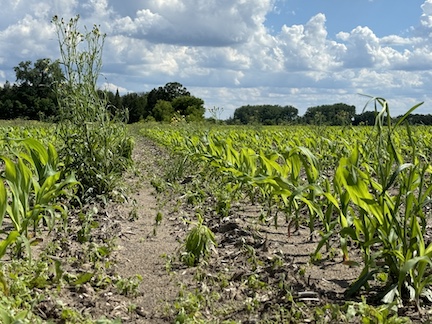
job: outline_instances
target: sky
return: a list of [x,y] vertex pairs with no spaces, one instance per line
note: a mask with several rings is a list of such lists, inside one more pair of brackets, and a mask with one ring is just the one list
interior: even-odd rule
[[270,104],[296,107],[302,116],[309,107],[343,102],[356,107],[356,113],[373,109],[365,95],[387,98],[392,116],[396,116],[404,113],[417,103],[425,102],[416,112],[426,114],[432,113],[432,0],[160,0],[0,0],[0,86],[7,81],[15,82],[14,67],[23,61],[35,61],[42,58],[60,59],[57,36],[51,20],[54,14],[67,20],[80,14],[79,23],[81,30],[97,25],[106,36],[103,52],[102,74],[99,79],[100,87],[125,94],[131,92],[146,92],[170,82],[179,82],[195,96],[204,99],[206,109],[218,107],[222,119],[233,115],[235,109],[244,105]]

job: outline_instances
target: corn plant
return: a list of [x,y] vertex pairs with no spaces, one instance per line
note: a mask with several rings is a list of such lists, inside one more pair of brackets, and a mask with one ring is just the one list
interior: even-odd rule
[[4,164],[4,171],[0,187],[0,215],[1,225],[6,214],[10,219],[14,228],[0,245],[0,257],[5,254],[7,246],[17,242],[17,255],[22,254],[22,243],[26,246],[28,251],[30,246],[28,229],[31,224],[35,233],[41,219],[43,219],[49,230],[53,229],[60,215],[65,221],[67,214],[67,208],[60,202],[60,198],[71,196],[79,183],[75,178],[73,173],[64,176],[58,159],[57,152],[50,143],[46,149],[39,141],[32,139],[17,141],[26,148],[24,152],[16,152],[14,159],[4,155],[0,157]]
[[[414,300],[420,311],[420,299],[422,295],[432,298],[432,292],[428,287],[432,282],[431,266],[432,244],[426,244],[423,237],[426,229],[425,208],[430,202],[431,187],[430,182],[432,168],[429,164],[422,162],[416,154],[415,142],[407,124],[408,142],[412,145],[411,156],[406,157],[402,155],[393,139],[397,129],[407,117],[418,105],[412,108],[393,126],[387,102],[381,98],[375,98],[383,108],[378,115],[375,127],[376,135],[371,137],[376,152],[363,156],[367,150],[359,144],[353,149],[350,156],[341,159],[335,176],[336,184],[339,188],[342,209],[345,213],[341,234],[358,243],[363,253],[364,267],[359,277],[346,293],[350,295],[357,293],[362,286],[368,287],[368,281],[374,278],[375,273],[385,272],[388,276],[384,300],[389,303],[396,298]],[[407,157],[411,161],[404,161]]]

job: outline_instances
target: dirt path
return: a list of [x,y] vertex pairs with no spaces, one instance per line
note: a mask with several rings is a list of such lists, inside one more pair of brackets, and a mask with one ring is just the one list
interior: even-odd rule
[[[173,197],[164,197],[157,194],[151,180],[163,177],[163,163],[169,163],[170,156],[151,141],[138,136],[134,153],[138,174],[134,174],[126,179],[131,191],[128,197],[135,203],[121,206],[119,212],[125,218],[133,216],[134,220],[122,224],[122,236],[118,239],[117,264],[116,271],[123,277],[141,276],[142,280],[137,297],[133,299],[134,311],[127,321],[131,323],[170,323],[169,313],[179,292],[179,273],[182,273],[181,282],[187,281],[183,273],[192,274],[194,270],[168,273],[165,268],[166,260],[162,255],[170,257],[178,255],[179,241],[184,239],[185,232],[178,215],[172,214]],[[234,214],[228,224],[235,226],[227,231],[219,229],[227,226],[219,223],[212,227],[217,235],[219,244],[218,255],[212,256],[209,267],[200,270],[212,276],[219,276],[218,272],[232,255],[245,254],[239,242],[245,241],[252,246],[256,245],[253,233],[258,229],[267,239],[269,252],[261,253],[259,248],[255,251],[265,260],[273,259],[276,254],[281,252],[288,261],[284,263],[285,273],[297,276],[302,267],[306,272],[301,276],[308,287],[318,292],[324,300],[336,293],[340,294],[355,277],[354,270],[341,265],[339,261],[314,265],[310,264],[310,254],[314,251],[317,241],[310,242],[307,229],[301,230],[288,239],[286,224],[277,230],[256,224],[252,226],[254,229],[247,238],[237,235],[243,229],[249,229],[258,217],[260,209],[243,206],[237,211],[233,210]],[[225,275],[234,278],[243,272],[242,280],[247,280],[249,266],[246,255],[240,259],[236,258],[237,267],[233,265]],[[160,226],[155,227],[156,216],[159,211],[164,216]],[[229,289],[242,291],[243,288],[231,283]],[[187,210],[188,206],[180,205],[180,209]],[[262,273],[262,277],[269,277],[268,273]],[[226,244],[232,237],[234,243]]]
[[153,323],[167,323],[163,318],[163,305],[167,302],[173,301],[177,294],[177,286],[165,269],[164,261],[162,255],[171,255],[178,246],[178,243],[165,227],[161,227],[156,236],[153,236],[154,219],[156,213],[153,206],[156,206],[156,199],[149,193],[141,191],[136,204],[138,221],[137,220],[126,225],[123,231],[124,235],[118,240],[118,255],[117,272],[123,277],[133,277],[136,275],[142,276],[142,281],[139,287],[139,294],[133,302],[136,306],[137,314],[141,317],[136,317],[135,323],[149,323],[149,319]]
[[169,274],[166,270],[163,255],[170,256],[178,249],[179,243],[174,232],[177,225],[174,219],[163,219],[160,226],[155,227],[157,213],[166,214],[167,210],[161,207],[150,182],[153,174],[158,172],[157,167],[157,160],[163,153],[156,145],[141,138],[137,141],[134,154],[138,175],[131,176],[127,180],[131,189],[130,200],[135,203],[120,207],[120,212],[132,219],[122,225],[122,236],[118,239],[117,264],[116,271],[123,277],[133,277],[137,275],[142,276],[142,281],[139,287],[138,295],[133,301],[135,313],[130,319],[130,323],[171,323],[167,318],[167,312],[165,308],[173,302],[178,293],[178,287],[175,276]]
[[[180,289],[178,283],[188,281],[184,274],[193,274],[194,270],[167,272],[165,266],[167,259],[161,256],[178,256],[179,241],[184,240],[185,232],[178,215],[172,213],[173,197],[166,197],[156,192],[151,180],[163,178],[164,167],[171,158],[166,152],[151,141],[142,137],[137,137],[134,155],[137,172],[126,179],[130,192],[129,196],[131,203],[119,207],[118,212],[125,218],[131,218],[135,220],[122,223],[122,235],[117,241],[118,247],[116,272],[124,278],[141,276],[142,280],[137,297],[133,299],[133,305],[125,306],[135,308],[127,320],[131,323],[169,323],[173,320],[169,316]],[[315,250],[316,240],[310,242],[307,229],[301,230],[288,239],[286,224],[277,230],[256,224],[260,210],[256,207],[241,206],[239,210],[233,209],[231,217],[227,225],[234,225],[226,231],[223,224],[218,223],[212,227],[216,234],[219,243],[217,256],[213,254],[209,266],[201,270],[211,276],[217,277],[222,266],[233,255],[245,255],[240,243],[244,240],[247,245],[255,246],[257,242],[252,237],[257,229],[267,239],[269,252],[262,253],[259,248],[255,249],[258,257],[269,260],[278,253],[282,253],[286,259],[283,272],[296,276],[302,267],[306,271],[302,276],[306,286],[320,293],[321,297],[326,299],[336,293],[340,294],[355,277],[353,270],[341,265],[339,261],[314,265],[310,264],[310,254]],[[232,266],[226,275],[233,278],[241,274],[241,282],[249,277],[247,256],[235,259],[238,266]],[[156,216],[159,211],[163,216],[162,225],[155,227]],[[229,289],[243,291],[243,286],[232,282]],[[187,213],[189,207],[179,202],[180,211]],[[237,234],[242,232],[248,233],[247,238]],[[263,271],[260,275],[265,278],[270,275]],[[191,290],[197,284],[189,280],[192,285]],[[223,300],[216,303],[223,307]],[[183,273],[180,281],[178,273]],[[241,310],[236,313],[243,314]]]

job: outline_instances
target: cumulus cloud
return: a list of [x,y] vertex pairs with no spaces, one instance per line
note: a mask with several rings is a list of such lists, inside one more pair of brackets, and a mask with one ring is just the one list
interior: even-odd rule
[[426,0],[421,6],[423,13],[420,18],[421,24],[423,27],[429,30],[432,29],[432,1],[430,0]]
[[101,89],[107,90],[110,91],[114,93],[116,93],[116,91],[119,91],[119,93],[126,93],[127,91],[127,89],[119,86],[112,83],[106,82],[105,82],[101,85]]
[[344,63],[344,67],[351,68],[372,67],[376,66],[381,67],[388,65],[386,52],[381,46],[379,38],[367,27],[358,26],[349,33],[342,32],[337,35],[338,38],[345,42],[346,46],[345,56],[342,59]]
[[54,1],[0,0],[3,12],[8,12],[0,22],[0,84],[7,79],[14,81],[13,67],[23,60],[36,60],[43,57],[58,58],[56,35],[49,19],[55,14],[67,18],[80,14],[80,23],[90,27],[100,23],[102,31],[107,33],[104,51],[103,83],[111,90],[119,88],[120,92],[145,91],[172,81],[180,82],[196,95],[205,99],[206,105],[226,107],[227,114],[240,105],[260,103],[291,104],[303,111],[309,106],[338,102],[360,105],[366,101],[356,93],[396,97],[401,105],[411,103],[415,98],[428,99],[432,65],[432,0],[424,0],[418,26],[412,28],[410,35],[387,35],[381,38],[367,25],[340,32],[333,40],[327,32],[327,19],[325,13],[318,13],[299,24],[290,24],[287,20],[278,31],[265,26],[267,14],[277,12],[278,0],[143,0],[122,2],[114,0],[58,0]]
[[[267,13],[272,9],[271,0],[252,0],[248,1],[238,0],[209,0],[205,1],[195,0],[178,0],[160,1],[149,0],[151,1],[138,1],[140,7],[136,4],[130,6],[130,11],[125,15],[116,19],[113,32],[147,40],[151,42],[193,46],[225,46],[247,42],[255,31],[263,22]],[[129,7],[129,4],[122,3],[117,5]],[[119,11],[125,14],[124,8]],[[116,6],[113,1],[114,9]]]
[[0,32],[0,48],[2,48],[2,52],[0,54],[4,61],[9,61],[13,58],[14,59],[28,60],[36,53],[42,57],[48,57],[52,55],[50,48],[53,44],[53,28],[49,23],[43,22],[30,15],[26,15],[15,24],[9,26]]
[[326,18],[324,14],[318,14],[310,19],[305,25],[295,25],[291,26],[283,25],[281,32],[276,39],[277,47],[282,55],[285,59],[284,68],[288,70],[328,70],[340,65],[337,59],[344,50],[344,46],[336,43],[327,39],[327,31],[325,26]]

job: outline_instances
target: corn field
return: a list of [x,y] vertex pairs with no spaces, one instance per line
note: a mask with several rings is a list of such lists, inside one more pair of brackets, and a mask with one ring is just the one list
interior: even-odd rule
[[[220,126],[211,128],[174,126],[143,128],[140,132],[203,168],[208,181],[218,181],[225,196],[225,203],[229,206],[240,197],[245,197],[252,203],[259,203],[265,206],[265,216],[276,227],[283,222],[288,225],[288,238],[301,224],[306,224],[311,234],[318,231],[320,239],[312,259],[328,251],[331,241],[337,240],[341,259],[346,266],[356,266],[362,269],[359,276],[346,290],[346,297],[353,297],[370,288],[370,283],[380,277],[382,284],[378,288],[381,301],[386,304],[400,305],[414,303],[420,313],[432,299],[432,259],[432,237],[430,232],[431,194],[431,129],[427,127],[410,127],[404,123],[404,117],[397,122],[391,120],[387,102],[377,97],[376,102],[382,109],[377,115],[375,127],[311,127],[307,126],[277,127],[226,127]],[[360,251],[362,258],[361,263],[350,259],[352,250]]]
[[[96,25],[83,33],[78,31],[78,16],[68,21],[55,16],[52,21],[57,30],[62,63],[67,73],[64,82],[55,85],[62,115],[59,124],[3,123],[0,132],[0,323],[117,323],[151,317],[133,302],[148,291],[138,286],[144,278],[139,274],[124,279],[116,273],[114,250],[124,234],[135,234],[132,223],[140,217],[137,202],[129,198],[123,182],[126,171],[137,182],[153,186],[156,203],[153,233],[134,241],[137,245],[155,238],[167,221],[175,224],[174,230],[181,245],[174,255],[164,255],[166,272],[170,275],[177,271],[183,276],[192,273],[188,288],[180,281],[178,295],[159,318],[173,323],[278,323],[317,322],[407,323],[411,320],[403,316],[414,309],[420,322],[431,321],[432,287],[431,175],[432,131],[431,127],[409,126],[405,119],[420,105],[413,106],[399,120],[392,119],[387,101],[381,98],[370,98],[375,105],[376,121],[374,126],[317,127],[305,126],[268,127],[258,126],[236,127],[178,122],[167,125],[147,123],[134,126],[134,139],[124,123],[128,116],[112,116],[107,109],[107,98],[99,97],[97,87],[104,36]],[[287,228],[281,243],[286,244],[304,228],[308,232],[307,239],[314,243],[309,263],[320,263],[324,256],[338,260],[343,266],[358,269],[356,278],[350,281],[344,292],[344,305],[321,302],[318,292],[296,290],[291,275],[302,276],[306,270],[278,250],[270,256],[267,239],[270,227],[277,229]],[[143,161],[132,161],[135,141],[146,138],[164,148],[153,152],[168,152],[166,160],[155,163],[159,169],[148,179],[140,175],[147,164],[158,158],[149,152],[139,152]],[[262,211],[244,228],[231,219],[239,215],[232,210],[239,205],[259,206]],[[228,241],[233,248],[216,264],[219,244]],[[133,207],[128,218],[122,215],[113,216],[109,207],[119,210],[129,202]],[[93,314],[98,307],[111,312],[108,317]],[[164,216],[162,205],[170,206],[169,217]],[[311,287],[308,277],[302,287]],[[130,229],[122,233],[122,226]],[[368,304],[372,295],[374,304]]]
[[[172,159],[164,176],[171,189],[161,188],[162,184],[153,179],[151,184],[163,195],[168,189],[173,194],[190,184],[188,191],[179,198],[194,206],[203,205],[195,210],[197,219],[186,220],[189,231],[177,256],[171,256],[189,268],[197,269],[196,277],[218,254],[218,234],[213,233],[214,225],[233,216],[232,209],[239,202],[263,207],[256,221],[275,228],[286,227],[286,243],[302,227],[307,229],[316,247],[309,262],[319,262],[322,258],[332,254],[345,266],[359,269],[357,278],[351,281],[345,292],[346,300],[357,300],[373,293],[381,306],[369,309],[365,304],[348,304],[347,315],[355,307],[357,314],[372,312],[378,323],[397,318],[398,309],[411,306],[426,319],[432,298],[432,276],[431,265],[432,241],[430,215],[431,180],[430,147],[432,133],[429,127],[409,127],[402,119],[396,122],[390,119],[386,101],[377,101],[383,106],[373,127],[314,127],[306,126],[272,127],[236,127],[186,124],[166,125],[147,124],[137,125],[139,135],[151,139],[168,150]],[[7,261],[11,258],[38,263],[33,257],[33,249],[51,232],[67,232],[77,216],[80,226],[75,239],[84,245],[92,241],[92,230],[99,225],[94,219],[98,213],[95,209],[79,212],[81,183],[73,170],[66,167],[56,149],[62,141],[52,124],[0,127],[1,163],[0,199],[0,221],[2,228],[0,239],[0,258]],[[65,284],[73,286],[97,282],[96,272],[85,272],[73,276],[64,271],[58,259],[48,255],[49,280],[42,285]],[[204,322],[197,303],[205,296],[183,293],[174,305],[176,322]],[[246,254],[253,270],[243,281],[251,290],[269,289],[258,274],[262,263],[253,247],[243,242],[239,250]],[[291,314],[282,320],[303,319],[299,300],[316,298],[312,291],[294,292],[282,282],[280,289],[291,297]],[[0,305],[0,316],[3,321],[22,319],[34,320],[29,311],[16,313],[14,305]],[[119,279],[112,282],[130,295],[138,286],[138,276],[132,280]],[[0,289],[7,296],[13,286],[3,269],[0,273]],[[164,216],[158,211],[155,221],[155,234],[164,223]],[[206,183],[212,183],[210,191],[212,205],[206,206]],[[281,267],[281,256],[276,255],[271,258],[272,267]],[[101,261],[109,247],[95,247]],[[314,311],[316,315],[338,307],[328,305]],[[246,300],[246,309],[252,313],[258,305]],[[350,318],[337,312],[335,320]],[[184,177],[191,168],[195,173],[190,177]],[[229,286],[222,277],[220,285]]]

